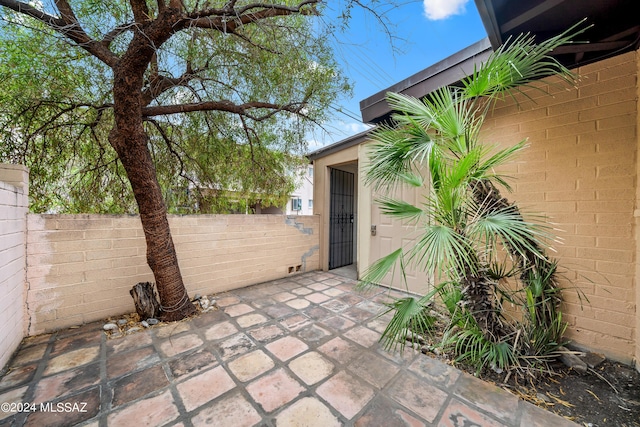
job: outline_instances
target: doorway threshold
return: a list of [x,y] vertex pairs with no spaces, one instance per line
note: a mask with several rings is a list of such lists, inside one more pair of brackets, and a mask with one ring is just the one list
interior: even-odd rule
[[348,265],[330,270],[328,270],[332,273],[354,280],[358,280],[357,273],[356,264],[354,263],[349,265]]

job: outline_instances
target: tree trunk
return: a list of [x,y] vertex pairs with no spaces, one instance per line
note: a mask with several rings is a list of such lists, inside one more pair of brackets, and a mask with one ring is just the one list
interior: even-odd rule
[[114,68],[114,118],[115,124],[109,136],[109,141],[116,151],[129,179],[138,207],[147,246],[147,262],[153,272],[160,300],[161,308],[160,319],[166,321],[180,320],[196,312],[195,308],[189,298],[182,279],[167,217],[167,212],[148,144],[148,138],[144,129],[141,111],[141,89],[145,67],[142,53],[138,49],[139,55],[129,57],[119,66]]
[[132,287],[130,293],[134,300],[134,304],[137,312],[141,320],[145,320],[151,318],[156,318],[160,313],[160,305],[157,299],[154,285],[150,282],[141,282]]
[[476,321],[484,336],[492,342],[498,342],[505,336],[505,331],[494,303],[495,299],[492,290],[492,284],[485,271],[479,269],[477,262],[475,268],[479,270],[474,274],[469,267],[461,278],[461,281],[469,311]]
[[[558,285],[556,277],[556,263],[546,255],[545,251],[532,238],[521,242],[517,241],[512,243],[505,242],[505,246],[511,255],[518,260],[521,273],[520,278],[526,286],[532,286],[532,280],[546,277],[544,292],[538,295],[534,293],[534,302],[537,318],[541,322],[549,323],[555,320],[557,310],[561,303],[561,297],[557,291]],[[472,190],[476,202],[480,205],[485,205],[488,212],[505,211],[510,211],[523,221],[520,211],[515,203],[511,203],[505,198],[501,196],[500,192],[490,180],[483,180],[477,182]]]

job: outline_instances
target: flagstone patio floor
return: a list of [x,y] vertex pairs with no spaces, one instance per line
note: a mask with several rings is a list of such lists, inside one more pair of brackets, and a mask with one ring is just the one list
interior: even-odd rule
[[32,338],[25,339],[0,382],[0,427],[9,426],[227,426],[239,427],[248,426],[448,426],[455,427],[492,426],[524,427],[573,426],[577,425],[523,401],[512,394],[413,350],[389,353],[377,342],[387,323],[378,316],[386,300],[401,293],[382,289],[363,294],[354,290],[355,280],[319,270],[216,295],[218,308],[185,321],[157,325],[117,339],[108,339],[99,322]]

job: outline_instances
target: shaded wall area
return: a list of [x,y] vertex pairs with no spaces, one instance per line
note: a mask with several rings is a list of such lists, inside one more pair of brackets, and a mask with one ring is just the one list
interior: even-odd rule
[[22,340],[25,331],[24,288],[26,273],[26,219],[28,208],[28,173],[25,167],[17,165],[0,164],[0,326],[0,369],[5,365]]
[[577,88],[569,88],[555,78],[536,83],[539,90],[525,89],[525,94],[498,104],[483,128],[483,140],[507,146],[527,138],[529,146],[516,161],[501,171],[515,178],[512,182],[515,192],[505,195],[527,210],[544,214],[555,226],[562,243],[554,244],[562,271],[565,303],[563,310],[569,325],[567,336],[580,346],[602,352],[613,358],[629,363],[640,358],[637,270],[637,227],[636,223],[638,164],[638,52],[631,52],[574,70],[582,76]]
[[[146,262],[146,244],[138,216],[96,215],[36,215],[28,214],[27,280],[28,336],[106,318],[111,316],[135,311],[129,291],[135,283],[155,280]],[[210,295],[306,271],[319,269],[318,236],[319,220],[317,216],[253,215],[191,215],[187,216],[170,216],[169,221],[185,285],[191,297],[197,294]]]

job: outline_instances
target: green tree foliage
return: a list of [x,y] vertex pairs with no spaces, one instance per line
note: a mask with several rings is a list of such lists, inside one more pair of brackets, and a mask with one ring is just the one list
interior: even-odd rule
[[[318,24],[324,3],[319,0],[216,1],[150,0],[83,1],[53,0],[30,2],[0,0],[3,14],[0,53],[3,84],[0,88],[0,117],[1,159],[24,163],[31,168],[35,211],[90,212],[139,212],[147,246],[147,262],[154,275],[164,320],[179,320],[195,312],[183,282],[167,217],[167,210],[192,209],[191,193],[218,202],[198,204],[224,211],[232,201],[235,207],[258,195],[268,203],[281,204],[292,183],[284,172],[296,165],[305,149],[304,136],[307,130],[325,119],[328,104],[349,87],[335,65],[327,42],[332,26]],[[360,4],[360,0],[346,0],[342,5]]]
[[[393,317],[383,335],[383,341],[387,346],[404,345],[405,341],[429,332],[437,317],[433,310],[437,295],[448,317],[444,335],[438,345],[456,354],[459,360],[469,362],[479,370],[487,366],[501,369],[534,365],[553,354],[561,342],[566,325],[559,310],[560,294],[556,275],[557,263],[546,255],[544,249],[553,239],[549,227],[540,221],[532,222],[525,219],[516,205],[501,196],[499,188],[509,190],[508,179],[499,173],[500,166],[510,162],[526,145],[524,140],[508,148],[495,147],[480,140],[480,131],[489,110],[507,94],[517,91],[539,78],[555,75],[572,84],[577,77],[547,54],[556,47],[569,42],[579,31],[572,30],[536,45],[530,35],[518,37],[492,54],[489,59],[458,85],[439,89],[422,100],[391,93],[387,99],[395,114],[393,124],[381,127],[374,133],[367,175],[368,183],[380,192],[402,185],[427,188],[429,194],[419,206],[384,196],[378,200],[383,213],[416,227],[421,232],[413,244],[396,250],[373,264],[365,274],[363,286],[377,283],[393,268],[399,268],[403,276],[405,266],[411,265],[433,274],[438,282],[426,296],[403,298],[389,305]],[[513,302],[520,312],[515,313],[504,310],[505,302]]]
[[[233,108],[169,113],[146,117],[144,125],[165,202],[170,212],[228,212],[259,201],[266,205],[283,206],[294,185],[292,171],[301,164],[306,150],[305,133],[327,119],[328,105],[338,97],[349,93],[350,87],[335,63],[329,45],[330,29],[307,15],[321,10],[308,8],[306,13],[291,14],[239,28],[231,34],[195,26],[186,28],[159,47],[145,74],[145,96],[152,100],[148,107],[218,101],[233,106],[259,102],[265,104],[248,114],[234,114]],[[113,73],[110,67],[90,53],[64,39],[60,31],[16,11],[4,7],[0,30],[0,106],[0,161],[26,164],[31,170],[31,209],[35,212],[64,212],[133,213],[137,208],[124,168],[107,140],[113,125]],[[121,55],[131,40],[132,10],[126,1],[105,2],[83,1],[74,7],[75,16],[90,38],[109,43],[110,50]],[[206,8],[196,2],[185,2],[185,11],[192,12]],[[55,15],[59,12],[55,5],[46,3],[37,9]],[[227,2],[209,3],[207,7],[221,7]],[[157,6],[149,2],[151,14],[157,14]]]

